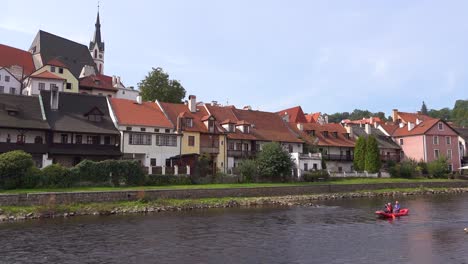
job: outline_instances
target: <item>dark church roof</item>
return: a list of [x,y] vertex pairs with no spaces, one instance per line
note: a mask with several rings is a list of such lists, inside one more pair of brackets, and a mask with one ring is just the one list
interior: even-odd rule
[[45,119],[45,116],[41,107],[39,97],[35,96],[27,96],[7,94],[0,94],[0,126],[3,127],[27,129],[37,129],[46,130],[50,128],[49,125]]
[[33,54],[39,53],[44,64],[54,59],[58,60],[67,66],[73,75],[78,79],[83,67],[87,64],[96,68],[94,61],[88,49],[85,45],[60,37],[44,31],[40,30],[31,45],[30,50]]
[[103,52],[104,50],[104,44],[102,41],[100,27],[101,27],[99,15],[99,11],[97,14],[97,17],[95,25],[95,31],[93,41],[90,42],[89,46],[89,50],[91,51],[93,50],[95,45],[98,45],[99,51]]
[[[59,103],[58,110],[51,110],[50,105],[50,91],[41,91],[41,95],[46,115],[51,128],[57,131],[102,134],[119,134],[119,131],[115,127],[110,116],[106,97],[102,96],[63,92],[59,93]],[[101,121],[90,121],[87,116],[91,114],[102,114]]]

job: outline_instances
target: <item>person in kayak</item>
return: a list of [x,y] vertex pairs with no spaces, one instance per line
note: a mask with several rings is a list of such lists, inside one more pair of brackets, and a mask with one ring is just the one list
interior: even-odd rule
[[384,212],[387,213],[393,213],[393,209],[391,203],[387,203],[385,206]]
[[399,213],[400,209],[400,205],[398,201],[395,201],[395,206],[394,204],[393,212],[398,213]]

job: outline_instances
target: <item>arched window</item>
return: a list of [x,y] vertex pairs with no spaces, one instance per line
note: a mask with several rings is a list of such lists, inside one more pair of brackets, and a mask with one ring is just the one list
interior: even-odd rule
[[97,50],[94,50],[94,58],[97,58]]

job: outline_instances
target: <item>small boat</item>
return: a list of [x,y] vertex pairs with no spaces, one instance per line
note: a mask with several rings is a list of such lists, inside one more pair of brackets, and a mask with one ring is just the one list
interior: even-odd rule
[[375,212],[376,215],[383,218],[391,218],[403,216],[407,216],[409,212],[409,209],[405,208],[401,208],[398,213],[387,213],[383,211],[380,210]]

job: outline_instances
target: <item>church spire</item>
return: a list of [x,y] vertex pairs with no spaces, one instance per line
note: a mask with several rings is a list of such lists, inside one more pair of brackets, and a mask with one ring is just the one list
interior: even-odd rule
[[97,45],[100,51],[103,51],[104,49],[104,43],[102,42],[101,35],[101,29],[100,31],[101,26],[100,21],[99,11],[98,9],[97,17],[95,25],[95,30],[93,40],[90,44],[89,50],[90,49],[91,51],[94,47],[94,45]]
[[101,74],[103,74],[104,68],[104,55],[105,47],[101,37],[101,26],[100,21],[99,6],[99,2],[98,5],[98,9],[96,21],[95,26],[95,30],[93,38],[89,45],[89,50],[94,61],[96,65],[97,72]]

